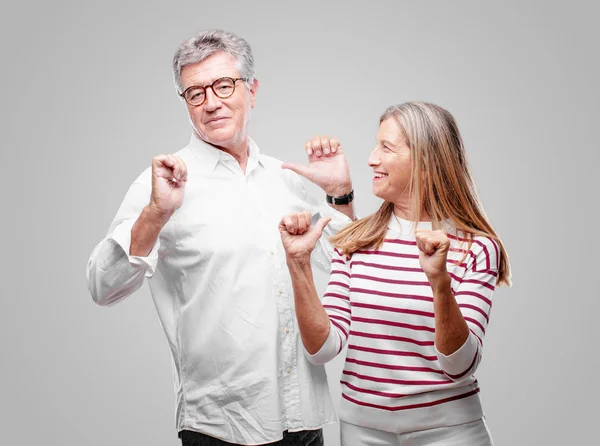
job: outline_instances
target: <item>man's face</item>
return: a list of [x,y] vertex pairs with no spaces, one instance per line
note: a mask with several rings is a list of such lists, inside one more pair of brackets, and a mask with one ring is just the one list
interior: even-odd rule
[[[189,115],[196,134],[201,139],[215,146],[229,150],[236,151],[240,145],[244,145],[247,140],[248,132],[248,126],[251,110],[255,104],[255,97],[258,86],[258,81],[254,80],[249,89],[244,81],[238,80],[235,84],[235,91],[230,97],[223,99],[216,96],[211,88],[206,88],[206,100],[201,106],[191,106],[186,102]],[[184,92],[188,87],[196,85],[203,86],[211,85],[215,80],[224,77],[237,78],[241,77],[238,68],[236,58],[228,53],[220,52],[212,55],[202,62],[185,66],[181,71],[181,79]]]

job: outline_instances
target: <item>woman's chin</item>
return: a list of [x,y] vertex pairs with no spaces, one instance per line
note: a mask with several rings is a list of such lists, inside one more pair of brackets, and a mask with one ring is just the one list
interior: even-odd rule
[[379,189],[376,185],[374,185],[372,191],[375,196],[384,200],[388,200],[389,201],[386,194]]

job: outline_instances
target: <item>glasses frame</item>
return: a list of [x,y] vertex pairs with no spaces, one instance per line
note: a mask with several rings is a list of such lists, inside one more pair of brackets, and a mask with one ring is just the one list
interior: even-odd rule
[[[201,106],[206,102],[207,96],[207,89],[210,88],[214,95],[220,99],[226,99],[230,97],[235,93],[236,87],[236,83],[239,79],[247,83],[248,79],[240,77],[238,78],[222,77],[217,79],[212,83],[208,85],[204,86],[200,85],[193,85],[187,88],[179,94],[185,101],[189,105],[193,107]],[[218,82],[225,79],[231,80],[233,83],[233,88],[230,95],[225,96],[221,96],[214,91],[213,86]],[[186,92],[193,88],[201,88],[205,90],[204,99],[201,103],[197,104],[192,104],[187,100],[186,96]]]

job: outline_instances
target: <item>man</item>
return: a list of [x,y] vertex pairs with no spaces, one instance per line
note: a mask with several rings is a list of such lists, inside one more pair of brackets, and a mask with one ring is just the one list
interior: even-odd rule
[[[232,33],[215,30],[201,33],[183,43],[176,52],[173,64],[175,83],[186,104],[193,130],[189,145],[174,154],[157,156],[129,189],[107,235],[92,252],[87,269],[90,292],[98,305],[113,305],[138,289],[146,277],[172,353],[177,399],[176,423],[183,445],[244,444],[318,445],[323,443],[321,426],[335,420],[324,367],[312,365],[305,356],[294,312],[291,283],[277,227],[282,216],[307,210],[331,218],[312,260],[328,270],[332,249],[326,239],[354,218],[351,181],[342,148],[335,139],[316,138],[306,143],[309,167],[283,163],[260,153],[258,147],[248,136],[248,125],[259,85],[254,76],[253,57],[248,43]],[[331,205],[309,203],[299,173],[325,190]]]

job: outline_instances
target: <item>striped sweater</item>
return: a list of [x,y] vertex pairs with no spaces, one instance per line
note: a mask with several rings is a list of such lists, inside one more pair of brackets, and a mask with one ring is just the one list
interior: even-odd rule
[[[481,418],[483,414],[477,380],[473,375],[481,360],[482,344],[491,308],[491,297],[495,287],[499,262],[499,248],[491,238],[476,237],[467,253],[467,242],[450,226],[444,227],[451,242],[447,266],[454,295],[471,332],[465,344],[449,356],[442,355],[434,346],[435,327],[432,290],[420,264],[412,223],[392,216],[384,244],[377,250],[359,250],[349,258],[336,251],[332,261],[330,281],[322,300],[331,322],[329,336],[321,349],[313,355],[306,354],[313,363],[322,364],[334,358],[347,345],[347,354],[341,382],[342,394],[340,418],[349,423],[390,432],[401,433],[465,423]],[[417,225],[418,229],[431,229],[431,223],[424,222]]]

